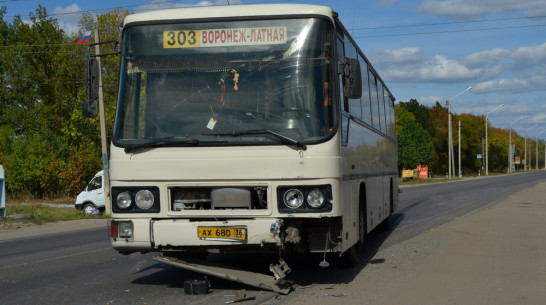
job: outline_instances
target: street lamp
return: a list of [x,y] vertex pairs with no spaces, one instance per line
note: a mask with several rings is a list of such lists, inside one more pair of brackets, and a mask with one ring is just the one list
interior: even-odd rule
[[515,120],[511,123],[510,124],[509,135],[509,139],[508,158],[508,168],[507,172],[510,173],[512,172],[513,161],[513,157],[512,152],[513,152],[511,134],[512,128],[512,124],[520,120],[521,119],[526,118],[526,116],[521,116]]
[[[459,118],[458,123],[458,166],[459,164],[458,173],[459,179],[462,179],[461,160],[461,121]],[[451,164],[453,164],[453,171],[455,171],[455,169],[453,157],[454,154],[453,149],[453,145],[451,142],[451,156],[452,156],[451,160]],[[451,140],[452,142],[453,135],[451,136]],[[456,112],[454,113],[458,115]],[[453,175],[454,177],[454,172]]]
[[[453,154],[453,137],[452,133],[451,112],[451,103],[454,98],[458,96],[467,91],[472,89],[472,87],[471,86],[466,89],[462,91],[448,100],[448,180],[451,180],[452,172],[452,167],[454,172],[454,161],[452,156]],[[461,173],[460,168],[460,162],[459,165],[459,174]],[[460,133],[459,136],[460,138]]]
[[[524,145],[525,149],[524,158],[525,162],[524,163],[524,171],[527,171],[527,164],[529,161],[527,159],[527,147],[526,142],[528,135],[527,136],[528,131],[533,129],[539,125],[537,124],[536,123],[533,127],[526,129],[525,130],[525,134]],[[530,165],[530,163],[528,164]],[[530,166],[529,167],[530,170]]]
[[486,113],[485,128],[485,140],[486,138],[485,149],[486,154],[485,157],[485,163],[486,177],[488,174],[488,116],[489,114],[499,110],[503,107],[504,107],[504,104],[501,104],[494,109]]
[[[544,130],[542,131],[538,133],[537,132],[536,141],[537,144],[536,145],[537,156],[536,159],[537,171],[538,169],[538,135],[546,131],[546,130]],[[546,168],[546,165],[545,166]]]

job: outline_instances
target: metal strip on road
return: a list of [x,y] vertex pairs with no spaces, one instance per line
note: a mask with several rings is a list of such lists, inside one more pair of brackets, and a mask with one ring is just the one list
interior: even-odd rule
[[266,290],[286,294],[290,293],[292,287],[287,287],[283,285],[282,280],[276,281],[272,275],[267,275],[233,268],[213,262],[200,260],[192,258],[188,258],[184,260],[180,260],[175,258],[156,256],[153,259],[159,262],[167,264],[184,269],[220,278],[245,284]]

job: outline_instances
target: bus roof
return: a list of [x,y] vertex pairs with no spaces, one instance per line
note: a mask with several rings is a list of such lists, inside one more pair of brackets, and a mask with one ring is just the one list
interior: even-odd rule
[[269,16],[296,15],[323,15],[333,20],[333,12],[331,8],[325,6],[298,4],[259,4],[257,5],[205,6],[180,8],[159,10],[129,15],[124,19],[124,26],[130,23],[138,22],[178,20],[191,19],[218,18],[241,17]]

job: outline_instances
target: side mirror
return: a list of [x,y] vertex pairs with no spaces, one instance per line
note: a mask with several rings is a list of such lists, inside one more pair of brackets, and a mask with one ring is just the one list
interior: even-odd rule
[[361,98],[362,94],[362,79],[360,65],[358,59],[343,57],[340,67],[340,70],[343,76],[343,92],[345,97],[349,99],[357,99]]
[[94,100],[98,98],[99,78],[99,73],[100,73],[97,60],[95,59],[90,59],[88,62],[87,77],[86,81],[87,97],[89,101],[90,101]]
[[96,101],[93,101],[89,102],[83,102],[82,105],[82,116],[85,118],[93,118],[97,116],[98,110],[97,103]]

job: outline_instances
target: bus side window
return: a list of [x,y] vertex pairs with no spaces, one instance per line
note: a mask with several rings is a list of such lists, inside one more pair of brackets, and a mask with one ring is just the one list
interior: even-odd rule
[[370,98],[370,89],[368,77],[368,66],[365,60],[359,55],[360,66],[361,64],[362,84],[361,109],[362,109],[362,120],[368,124],[372,125],[372,114]]
[[386,90],[385,93],[385,97],[384,95],[386,106],[388,110],[389,123],[388,128],[388,134],[393,137],[396,137],[395,121],[394,116],[395,118],[394,111],[394,106],[393,101],[392,101],[390,96]]
[[378,104],[378,100],[377,81],[376,77],[370,69],[368,69],[369,84],[370,94],[370,98],[372,114],[372,121],[373,127],[374,127],[379,130],[381,129],[380,114]]
[[384,133],[387,133],[385,104],[384,97],[384,91],[383,86],[381,82],[378,82],[378,103],[381,129]]

